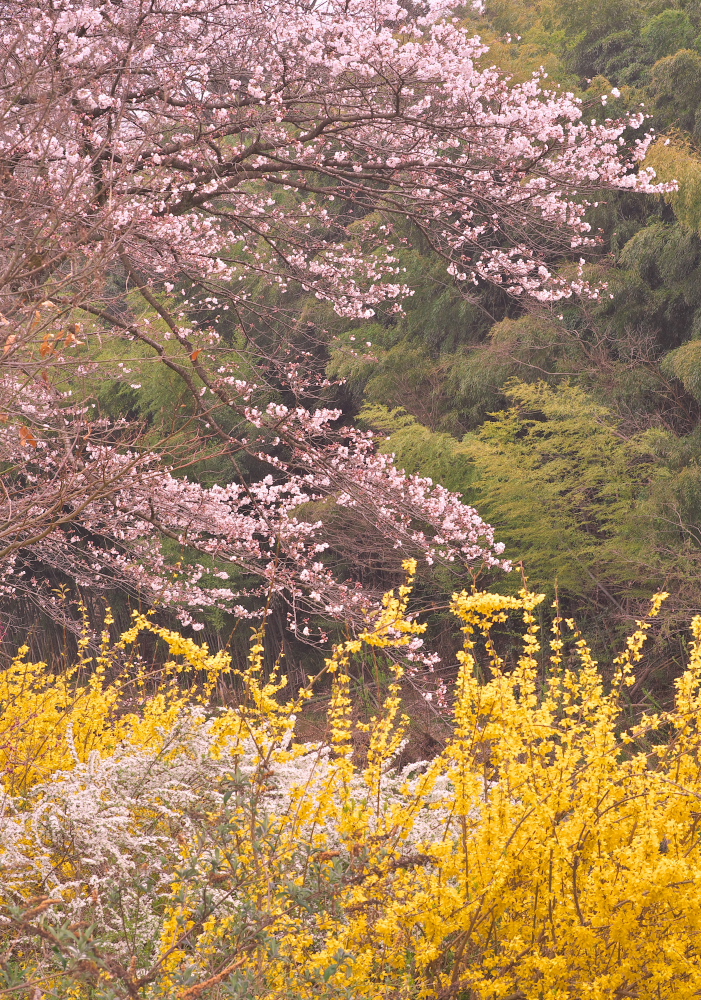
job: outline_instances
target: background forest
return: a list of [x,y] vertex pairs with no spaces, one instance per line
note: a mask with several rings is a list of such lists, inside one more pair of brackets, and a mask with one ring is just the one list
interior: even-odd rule
[[[667,198],[606,194],[589,214],[603,241],[598,251],[587,255],[587,275],[608,286],[599,301],[524,310],[490,292],[467,302],[443,281],[429,254],[409,237],[405,260],[418,289],[403,317],[341,332],[331,343],[330,370],[348,378],[349,401],[362,421],[390,435],[387,444],[407,469],[430,475],[465,494],[495,528],[510,558],[522,562],[533,586],[551,593],[556,586],[565,608],[577,607],[604,644],[613,638],[610,622],[635,616],[652,590],[664,587],[674,594],[666,615],[679,621],[699,606],[699,546],[701,481],[699,419],[701,396],[701,162],[698,151],[701,92],[701,9],[696,4],[568,2],[490,5],[479,29],[492,44],[489,56],[520,79],[542,64],[553,81],[577,91],[596,118],[643,106],[660,138],[647,156],[662,178],[678,177],[680,192]],[[358,359],[346,355],[350,338],[372,342],[372,358]],[[662,679],[676,655],[672,642],[661,662]]]
[[[449,283],[423,243],[407,232],[403,258],[416,292],[401,318],[386,315],[366,325],[331,326],[329,372],[347,379],[345,404],[362,423],[388,435],[385,447],[396,453],[399,466],[430,476],[463,494],[496,529],[510,559],[522,563],[534,588],[558,592],[564,607],[574,609],[606,646],[620,637],[610,623],[635,617],[652,591],[665,587],[675,595],[666,610],[667,622],[684,620],[700,603],[701,484],[699,410],[701,399],[701,118],[701,7],[695,3],[554,1],[549,3],[490,3],[477,29],[491,45],[489,57],[520,80],[542,65],[552,81],[579,94],[593,118],[613,117],[642,106],[659,138],[646,158],[662,179],[679,179],[679,193],[666,197],[606,193],[590,210],[589,219],[602,244],[587,256],[586,276],[606,286],[600,300],[525,309],[490,289],[467,298]],[[661,683],[679,652],[670,643],[660,661]],[[513,575],[494,582],[499,589],[519,586]],[[350,350],[355,343],[371,342],[364,357]]]
[[[580,94],[593,118],[608,117],[642,106],[659,137],[646,158],[664,179],[679,178],[680,190],[668,198],[605,194],[588,215],[602,242],[596,252],[587,255],[586,275],[607,285],[599,301],[524,310],[491,292],[467,302],[445,283],[422,245],[409,239],[405,259],[418,289],[402,317],[343,332],[331,344],[330,370],[348,378],[349,400],[360,420],[386,433],[400,465],[429,474],[463,493],[496,528],[510,558],[522,563],[533,585],[550,593],[557,586],[562,603],[588,619],[589,632],[606,645],[613,638],[611,622],[635,616],[652,590],[663,587],[675,594],[665,614],[678,622],[699,606],[700,476],[699,404],[701,400],[701,161],[698,154],[701,93],[701,9],[695,4],[570,2],[489,4],[479,29],[492,45],[489,57],[521,79],[543,64],[551,80]],[[372,341],[374,358],[358,359],[346,356],[351,337]],[[671,643],[661,661],[661,680],[679,652]]]

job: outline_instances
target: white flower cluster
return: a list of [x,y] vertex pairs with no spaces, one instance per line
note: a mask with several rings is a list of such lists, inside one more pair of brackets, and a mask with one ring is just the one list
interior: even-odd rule
[[[338,800],[339,764],[322,744],[290,745],[289,738],[262,751],[260,740],[230,738],[223,743],[215,719],[206,720],[202,709],[190,710],[165,734],[158,749],[147,750],[126,744],[104,759],[97,751],[23,797],[5,798],[0,816],[0,866],[3,898],[20,908],[37,895],[52,899],[45,915],[51,926],[90,922],[101,945],[116,960],[127,962],[136,953],[144,965],[153,960],[174,886],[184,879],[205,881],[214,869],[218,850],[212,833],[227,816],[224,849],[240,835],[249,836],[253,825],[262,830],[295,822],[295,839],[302,850],[332,849],[349,858]],[[361,769],[354,772],[343,801],[369,813],[369,834],[379,831],[385,818],[399,809],[412,820],[395,833],[399,850],[406,851],[443,839],[449,831],[454,790],[446,774],[437,775],[428,794],[421,789],[428,763],[417,763],[398,770],[385,767],[378,786],[370,788]],[[220,915],[243,912],[249,903],[245,870],[240,878],[220,889],[210,886],[210,907]],[[0,914],[0,930],[13,927],[9,916]],[[292,858],[290,872],[299,868],[299,862]]]

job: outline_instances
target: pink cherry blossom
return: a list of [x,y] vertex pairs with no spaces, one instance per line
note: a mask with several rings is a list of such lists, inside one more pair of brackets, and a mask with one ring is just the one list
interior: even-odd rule
[[[369,318],[378,306],[410,295],[398,263],[394,223],[408,218],[446,263],[447,271],[460,285],[494,281],[511,294],[547,301],[590,292],[581,274],[566,280],[556,270],[563,256],[594,241],[585,218],[587,191],[607,188],[657,192],[653,174],[641,166],[650,137],[631,139],[644,117],[588,124],[574,95],[546,88],[543,75],[515,84],[485,63],[486,45],[439,0],[403,7],[393,0],[346,0],[344,4],[249,0],[5,0],[0,9],[0,457],[6,468],[0,550],[3,592],[51,601],[39,567],[49,567],[88,587],[122,586],[179,609],[184,622],[212,604],[244,611],[246,595],[212,584],[204,564],[183,568],[168,564],[160,541],[165,535],[208,557],[220,579],[232,562],[258,580],[251,590],[284,594],[295,620],[313,610],[341,618],[373,602],[375,595],[333,574],[326,560],[335,544],[326,525],[304,519],[304,505],[324,500],[382,538],[389,552],[472,566],[501,563],[491,528],[456,496],[425,479],[405,475],[375,449],[371,437],[338,425],[338,414],[301,403],[326,385],[310,354],[248,344],[245,367],[224,341],[217,320],[199,323],[195,306],[235,317],[264,316],[265,306],[252,299],[250,278],[315,296],[348,320]],[[190,481],[142,444],[136,427],[95,417],[87,401],[72,398],[66,382],[95,374],[92,347],[106,338],[123,346],[123,358],[107,375],[138,389],[134,368],[146,350],[188,389],[200,427],[232,456],[244,450],[267,463],[271,472],[256,483],[206,487]],[[268,371],[301,405],[269,404]],[[233,431],[221,413],[240,418]]]

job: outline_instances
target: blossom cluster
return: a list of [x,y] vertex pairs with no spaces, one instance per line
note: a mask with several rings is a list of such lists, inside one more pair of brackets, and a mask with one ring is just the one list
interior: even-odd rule
[[[0,458],[16,474],[7,477],[4,506],[12,526],[11,540],[0,560],[0,592],[11,598],[23,592],[50,611],[61,607],[35,567],[61,572],[96,592],[118,587],[134,596],[145,595],[152,605],[176,609],[182,624],[203,627],[193,614],[217,606],[245,618],[258,613],[245,599],[259,593],[285,596],[294,630],[304,617],[316,613],[343,621],[361,620],[370,608],[379,606],[380,592],[353,579],[340,579],[325,557],[332,544],[325,522],[305,516],[305,507],[321,501],[360,517],[360,529],[394,555],[398,568],[404,559],[417,556],[430,563],[437,560],[479,570],[483,566],[508,567],[492,528],[457,495],[426,478],[406,475],[396,468],[391,457],[377,453],[372,436],[350,427],[335,428],[339,412],[270,405],[263,411],[244,406],[251,427],[291,443],[286,460],[254,443],[255,453],[272,471],[256,482],[206,486],[171,472],[155,453],[113,444],[114,422],[96,423],[82,407],[56,406],[58,393],[40,380],[35,386],[13,384],[5,378],[6,399],[13,393],[19,421],[0,425]],[[167,558],[160,542],[165,534],[196,555],[189,564]],[[254,582],[242,589],[225,585],[229,575],[243,569]],[[65,438],[84,438],[81,451],[66,453]],[[246,394],[250,387],[239,380],[235,391]]]
[[[22,226],[31,225],[35,253],[72,261],[79,271],[54,273],[52,283],[65,297],[73,296],[77,276],[122,255],[149,280],[190,277],[226,286],[233,303],[238,297],[231,285],[243,265],[285,286],[295,280],[348,317],[368,317],[378,303],[406,293],[385,229],[359,244],[333,211],[336,198],[353,207],[353,217],[375,211],[412,218],[446,257],[456,279],[500,281],[513,292],[552,299],[572,292],[548,266],[556,251],[586,245],[590,239],[581,192],[611,187],[659,190],[650,171],[637,169],[650,141],[643,136],[626,153],[621,147],[626,130],[641,128],[642,114],[620,121],[584,122],[580,102],[571,94],[547,89],[544,74],[516,84],[484,65],[486,46],[440,4],[424,3],[413,14],[393,0],[354,0],[341,6],[285,0],[272,11],[258,0],[158,0],[146,8],[136,0],[107,6],[99,0],[62,0],[47,11],[43,4],[23,0],[3,5],[0,38],[5,69],[0,156],[13,165],[10,204],[23,206]],[[7,285],[5,314],[12,319],[21,301]]]
[[[315,296],[348,320],[368,318],[382,302],[398,310],[408,289],[399,260],[396,220],[409,220],[444,259],[456,282],[494,282],[513,294],[547,301],[588,290],[581,274],[567,281],[556,273],[558,260],[592,240],[585,218],[587,191],[605,189],[663,190],[641,165],[649,137],[632,138],[643,118],[587,123],[575,96],[547,88],[544,75],[517,84],[485,65],[486,45],[442,3],[353,0],[341,4],[283,0],[272,8],[260,0],[59,0],[48,7],[37,0],[8,0],[0,10],[0,458],[8,472],[0,502],[2,595],[40,602],[53,616],[62,614],[50,592],[60,580],[95,590],[112,586],[180,610],[182,623],[202,626],[196,612],[212,605],[251,612],[247,596],[262,591],[284,595],[294,623],[316,611],[342,619],[377,603],[389,570],[413,555],[472,568],[501,563],[491,528],[456,496],[423,478],[405,476],[357,430],[335,426],[333,413],[318,405],[328,382],[310,350],[284,342],[285,295]],[[270,473],[209,488],[190,481],[128,422],[102,418],[81,390],[100,374],[132,392],[142,388],[135,367],[157,364],[189,397],[195,451],[215,441],[228,460],[244,453],[267,465]],[[254,579],[252,586],[223,587],[229,563]],[[164,537],[196,556],[165,559]],[[255,280],[277,290],[269,304],[256,301]],[[261,321],[274,331],[272,346],[250,332]],[[325,505],[323,524],[304,516],[315,505]],[[106,342],[115,362],[107,369],[100,353]],[[334,575],[332,561],[353,569]]]

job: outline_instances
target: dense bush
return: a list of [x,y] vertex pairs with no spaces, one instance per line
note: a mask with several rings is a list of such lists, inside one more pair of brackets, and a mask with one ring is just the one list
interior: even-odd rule
[[[23,649],[0,678],[0,762],[4,791],[1,827],[3,987],[9,994],[85,998],[419,998],[672,998],[693,997],[701,989],[699,874],[701,654],[701,617],[695,618],[688,669],[677,683],[674,710],[632,722],[625,714],[626,696],[651,620],[642,622],[615,663],[608,687],[575,624],[556,615],[542,651],[538,639],[538,595],[455,594],[452,607],[466,635],[454,692],[452,736],[435,760],[394,768],[408,722],[401,714],[402,680],[398,666],[378,717],[356,723],[348,691],[352,659],[381,659],[413,641],[422,628],[408,616],[409,585],[390,595],[361,638],[336,646],[323,669],[333,680],[326,740],[314,745],[295,737],[296,721],[318,678],[291,700],[283,701],[284,676],[263,677],[261,634],[254,635],[248,671],[228,681],[241,685],[238,707],[214,707],[214,689],[230,673],[227,659],[140,618],[114,645],[105,633],[101,655],[61,675],[26,661]],[[137,657],[139,634],[153,632],[170,648],[171,660],[157,686]],[[513,611],[523,619],[523,650],[514,664],[501,660],[491,634]],[[665,595],[657,596],[650,615],[655,616]]]

